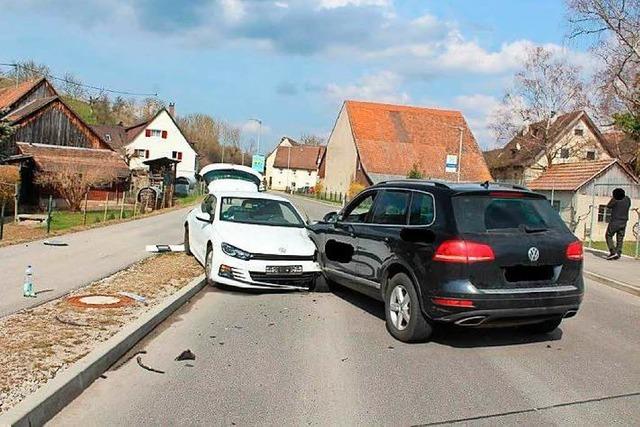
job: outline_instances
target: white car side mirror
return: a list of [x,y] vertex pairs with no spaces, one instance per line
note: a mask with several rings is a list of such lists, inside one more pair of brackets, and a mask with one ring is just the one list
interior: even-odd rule
[[195,215],[196,219],[203,222],[212,223],[212,219],[210,214],[205,212],[201,212],[203,213],[198,213]]

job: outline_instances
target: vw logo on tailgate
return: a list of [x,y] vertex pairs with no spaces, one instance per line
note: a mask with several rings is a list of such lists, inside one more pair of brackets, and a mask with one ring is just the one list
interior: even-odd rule
[[536,262],[539,258],[540,253],[539,252],[538,248],[534,247],[531,247],[528,251],[528,256],[531,262]]

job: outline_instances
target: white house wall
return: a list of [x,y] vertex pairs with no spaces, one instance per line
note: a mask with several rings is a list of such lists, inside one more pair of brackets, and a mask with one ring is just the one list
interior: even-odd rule
[[300,169],[283,169],[274,167],[270,176],[271,180],[270,182],[268,176],[266,181],[271,183],[271,188],[275,190],[279,190],[283,191],[289,188],[295,187],[296,190],[305,187],[314,187],[318,180],[317,171],[311,171]]
[[[177,176],[182,176],[193,177],[196,172],[196,153],[169,115],[165,110],[149,123],[146,127],[127,147],[127,151],[132,155],[137,150],[149,150],[149,158],[141,157],[132,157],[130,164],[130,169],[142,169],[147,167],[143,163],[144,161],[163,157],[172,158],[173,151],[182,152],[182,160],[177,165]],[[153,136],[147,137],[145,133],[145,129],[154,129],[167,131],[167,137],[165,140],[160,136]]]

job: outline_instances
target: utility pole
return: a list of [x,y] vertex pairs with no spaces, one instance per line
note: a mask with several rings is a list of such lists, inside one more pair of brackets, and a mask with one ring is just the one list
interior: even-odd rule
[[464,129],[463,127],[459,127],[458,129],[460,133],[459,146],[458,158],[457,173],[457,182],[460,182],[461,174],[461,161],[462,157],[463,139],[463,135]]
[[262,120],[255,118],[251,118],[250,121],[254,121],[259,124],[259,132],[257,145],[257,149],[256,154],[260,154],[261,132],[262,134]]

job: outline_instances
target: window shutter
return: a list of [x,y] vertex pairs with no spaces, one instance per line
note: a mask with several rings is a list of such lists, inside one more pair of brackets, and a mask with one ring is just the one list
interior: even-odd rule
[[182,160],[182,152],[178,152],[177,154],[177,158],[178,160]]
[[151,135],[151,131],[150,129],[146,129],[145,131],[145,135],[146,137],[150,137]]
[[162,138],[165,139],[167,138],[167,132],[168,131],[164,130],[162,132]]
[[150,150],[145,150],[145,158],[146,158],[148,159],[150,154],[149,151]]

